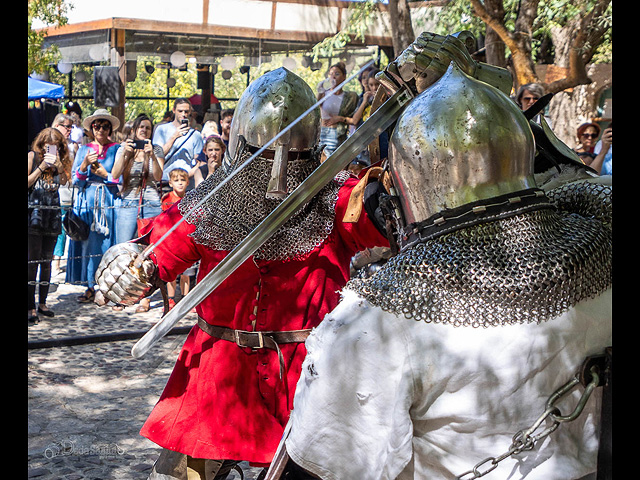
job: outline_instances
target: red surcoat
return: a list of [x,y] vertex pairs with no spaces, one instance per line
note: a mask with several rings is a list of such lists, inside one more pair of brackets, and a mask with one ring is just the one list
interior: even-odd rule
[[[303,343],[279,345],[286,364],[284,378],[279,379],[280,365],[277,352],[268,348],[255,350],[238,347],[235,343],[210,337],[195,324],[188,336],[162,395],[141,430],[141,434],[162,447],[198,458],[242,460],[258,464],[267,464],[271,462],[287,422],[306,349]],[[314,328],[338,303],[340,290],[348,280],[350,260],[355,253],[369,247],[387,245],[387,241],[376,229],[363,211],[357,223],[342,223],[351,191],[358,182],[350,178],[339,190],[334,227],[325,241],[302,260],[266,261],[250,258],[245,262],[197,307],[198,314],[209,324],[243,330],[281,331]],[[209,272],[229,253],[214,250],[196,243],[189,235],[196,228],[183,221],[179,228],[156,248],[154,260],[158,266],[160,278],[165,281],[172,280],[199,259],[198,280]],[[175,206],[155,219],[150,241],[155,243],[181,216]]]

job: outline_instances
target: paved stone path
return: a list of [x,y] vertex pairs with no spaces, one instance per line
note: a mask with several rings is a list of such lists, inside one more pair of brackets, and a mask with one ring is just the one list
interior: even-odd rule
[[[145,480],[161,448],[138,434],[139,430],[162,392],[185,338],[185,334],[167,336],[141,359],[132,358],[130,351],[136,340],[126,340],[47,348],[35,348],[38,342],[45,340],[147,330],[162,317],[162,303],[159,291],[152,297],[151,310],[137,315],[133,306],[118,312],[109,307],[98,307],[93,304],[78,304],[75,298],[84,292],[84,287],[61,284],[49,295],[48,306],[57,314],[52,318],[40,316],[40,323],[28,327],[29,350],[28,355],[28,478],[42,480]],[[242,463],[245,480],[254,480],[261,470]],[[196,322],[196,314],[186,316],[177,326],[188,327]],[[234,471],[228,479],[240,478]]]

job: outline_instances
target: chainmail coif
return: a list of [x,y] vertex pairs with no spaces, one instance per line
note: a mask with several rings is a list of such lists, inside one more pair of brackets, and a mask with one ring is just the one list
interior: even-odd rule
[[485,327],[520,323],[541,322],[557,317],[583,299],[595,297],[612,285],[612,270],[611,187],[583,182],[555,189],[546,194],[556,208],[545,208],[466,228],[431,239],[408,248],[392,258],[371,277],[352,279],[346,286],[383,310],[417,320],[461,326]]
[[[216,250],[229,251],[236,247],[265,218],[283,201],[265,198],[273,160],[257,157],[201,205],[195,208],[200,201],[231,173],[236,165],[242,165],[252,154],[247,151],[237,159],[227,172],[223,167],[219,168],[195,189],[188,192],[178,205],[182,215],[189,213],[187,222],[197,226],[192,236],[196,242]],[[255,252],[254,257],[266,260],[288,260],[303,257],[323,242],[331,232],[334,224],[336,203],[341,182],[333,181],[326,186],[281,227],[276,233]],[[320,160],[315,155],[312,159],[288,161],[287,188],[290,193],[316,169]]]

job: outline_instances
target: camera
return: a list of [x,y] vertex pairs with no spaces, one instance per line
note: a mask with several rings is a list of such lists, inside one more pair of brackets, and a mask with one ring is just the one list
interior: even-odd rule
[[134,149],[144,149],[145,145],[147,141],[145,140],[134,140]]
[[183,119],[182,121],[181,119],[181,124],[184,125],[188,125],[189,121],[188,119]]
[[58,194],[57,190],[48,190],[35,189],[29,196],[29,216],[28,227],[35,231],[46,232],[53,232],[58,231],[61,227],[61,215],[59,209],[52,209],[46,207],[59,206],[58,199]]
[[40,207],[42,203],[42,194],[40,190],[34,190],[34,191],[30,198],[29,197],[31,210],[29,220],[29,227],[34,228],[40,228],[43,223],[43,213]]

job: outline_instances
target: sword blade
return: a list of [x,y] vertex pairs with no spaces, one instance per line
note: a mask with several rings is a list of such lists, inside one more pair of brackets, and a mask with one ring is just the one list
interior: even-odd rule
[[290,417],[286,425],[278,447],[264,479],[265,480],[281,480],[282,475],[290,458],[286,450],[285,442],[289,435],[292,425],[292,421]]
[[290,194],[242,241],[213,269],[203,278],[196,285],[188,294],[138,341],[132,349],[132,355],[137,358],[142,357],[158,341],[163,337],[193,308],[201,302],[274,234],[300,208],[309,201],[341,171],[357,154],[396,120],[412,97],[408,89],[402,88],[393,95],[370,116],[357,131],[344,142]]

